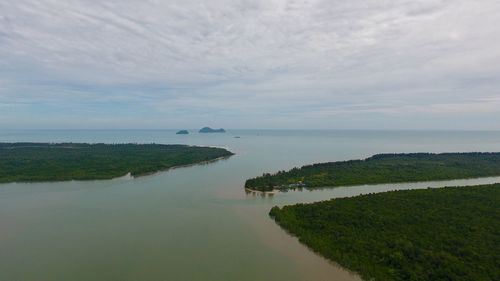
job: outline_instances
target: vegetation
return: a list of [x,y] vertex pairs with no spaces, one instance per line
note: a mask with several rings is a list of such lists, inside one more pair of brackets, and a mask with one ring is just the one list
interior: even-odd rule
[[301,204],[280,208],[274,207],[270,213],[277,223],[294,235],[302,242],[318,253],[344,267],[357,272],[366,280],[495,280],[500,280],[500,184],[471,187],[452,187],[433,189],[390,192],[338,199],[310,204]]
[[367,184],[391,183],[438,180],[458,179],[500,175],[500,153],[445,153],[439,154],[419,153],[411,154],[379,154],[363,160],[356,160],[315,164],[293,169],[289,171],[281,171],[275,174],[265,174],[259,177],[247,180],[245,184],[246,188],[263,191],[269,191],[276,188],[281,189],[300,187],[312,188]]
[[218,129],[213,129],[209,127],[204,127],[199,130],[199,133],[223,133],[227,132],[222,128]]
[[62,143],[58,144],[42,143],[0,143],[0,182],[20,182],[107,179],[123,176],[130,172],[132,176],[139,176],[178,166],[198,163],[232,155],[232,153],[222,148],[200,147],[181,145],[139,144],[92,144]]

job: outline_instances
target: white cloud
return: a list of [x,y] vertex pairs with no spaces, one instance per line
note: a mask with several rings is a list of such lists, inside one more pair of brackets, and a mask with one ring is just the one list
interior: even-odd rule
[[[304,118],[303,126],[329,126],[323,119],[341,115],[346,116],[341,127],[350,127],[349,116],[358,115],[369,123],[374,122],[368,114],[387,114],[386,123],[396,114],[405,119],[407,112],[489,114],[499,113],[487,100],[498,100],[500,84],[500,2],[495,0],[357,1],[234,1],[224,0],[202,1],[170,1],[0,0],[0,104],[12,106],[19,103],[45,106],[86,108],[79,118],[84,121],[89,113],[97,120],[119,120],[119,116],[109,116],[107,108],[122,104],[173,120],[174,114],[184,114],[194,127],[204,120],[195,120],[200,115],[238,128],[238,120],[252,127],[268,126],[289,127],[298,123],[294,119]],[[53,119],[64,117],[65,112],[46,114],[42,116],[48,127]],[[13,111],[1,119],[11,122],[20,116]],[[486,127],[499,129],[498,125],[487,121]],[[248,117],[255,121],[253,125],[247,123]]]

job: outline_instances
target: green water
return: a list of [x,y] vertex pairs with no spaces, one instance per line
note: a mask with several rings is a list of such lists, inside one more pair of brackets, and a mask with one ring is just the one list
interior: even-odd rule
[[345,131],[258,131],[228,130],[228,134],[191,135],[175,135],[175,131],[118,130],[111,131],[0,131],[0,141],[39,141],[180,143],[226,147],[237,154],[232,158],[210,164],[178,169],[136,179],[123,178],[103,181],[23,184],[0,184],[0,280],[186,280],[357,280],[356,276],[317,256],[278,227],[266,214],[272,206],[301,202],[310,202],[332,198],[403,188],[424,188],[428,186],[461,185],[500,182],[500,177],[450,182],[344,187],[317,191],[289,192],[264,197],[245,193],[243,189],[244,180],[262,173],[315,162],[343,160],[369,156],[375,153],[392,152],[500,151],[500,132],[409,132]]

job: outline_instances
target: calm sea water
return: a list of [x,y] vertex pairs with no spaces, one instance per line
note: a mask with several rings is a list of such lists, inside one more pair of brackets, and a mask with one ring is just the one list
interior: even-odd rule
[[267,172],[318,162],[363,158],[376,153],[399,152],[500,151],[500,132],[350,131],[306,131],[230,130],[225,134],[203,134],[177,135],[171,130],[29,130],[25,131],[0,131],[0,141],[72,142],[139,143],[175,143],[224,147],[236,153],[232,158],[214,163],[173,170],[135,179],[122,178],[102,181],[19,184],[0,184],[0,280],[135,280],[357,280],[356,276],[314,254],[278,227],[266,214],[272,206],[303,202],[310,202],[386,190],[432,187],[500,182],[500,177],[483,179],[441,182],[345,187],[315,191],[290,192],[267,196],[246,194],[243,188],[245,179]]

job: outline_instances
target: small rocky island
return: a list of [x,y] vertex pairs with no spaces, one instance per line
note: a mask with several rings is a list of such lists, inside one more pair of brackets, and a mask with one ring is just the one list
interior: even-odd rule
[[181,135],[185,135],[190,133],[186,130],[180,130],[175,134]]
[[227,132],[222,128],[218,129],[213,129],[209,127],[205,127],[201,129],[200,128],[199,133],[223,133]]

